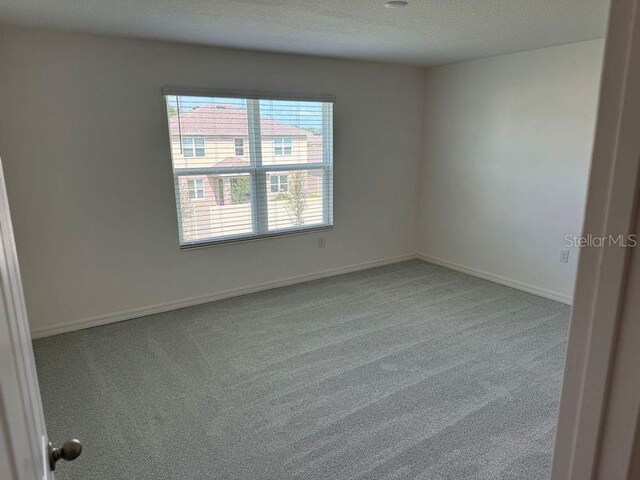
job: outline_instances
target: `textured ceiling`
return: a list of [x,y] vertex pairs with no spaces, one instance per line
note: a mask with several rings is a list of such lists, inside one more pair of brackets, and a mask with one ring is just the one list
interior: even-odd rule
[[0,21],[6,23],[179,41],[241,48],[320,55],[420,65],[433,65],[604,37],[609,0],[409,0],[409,5],[401,9],[388,9],[384,7],[385,0],[73,0],[0,0]]

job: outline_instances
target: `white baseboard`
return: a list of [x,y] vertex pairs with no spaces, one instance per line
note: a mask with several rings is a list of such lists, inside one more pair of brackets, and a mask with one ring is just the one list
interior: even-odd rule
[[136,318],[201,304],[223,299],[309,281],[410,260],[415,258],[447,268],[458,271],[563,303],[571,305],[573,300],[570,296],[537,287],[511,279],[454,263],[446,260],[422,254],[404,254],[387,258],[339,267],[312,273],[289,277],[281,279],[184,299],[140,307],[92,317],[70,321],[50,326],[35,328],[31,330],[31,337],[35,339]]
[[498,275],[458,264],[447,260],[422,254],[416,254],[416,258],[431,263],[450,269],[488,280],[500,284],[563,303],[565,304],[572,305],[573,298],[568,295],[552,291]]
[[299,275],[262,283],[179,300],[150,305],[87,318],[69,321],[55,325],[35,328],[31,330],[31,337],[35,339],[112,323],[144,316],[178,309],[232,297],[271,289],[342,274],[410,260],[416,258],[416,254],[405,254],[396,256],[334,268],[314,273]]

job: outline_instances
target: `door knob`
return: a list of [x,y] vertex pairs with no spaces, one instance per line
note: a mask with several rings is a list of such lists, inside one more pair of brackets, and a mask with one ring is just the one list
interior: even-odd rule
[[62,458],[67,461],[72,461],[79,457],[82,452],[82,443],[76,439],[72,439],[63,443],[62,448],[56,448],[49,442],[48,446],[50,470],[55,471],[56,462]]

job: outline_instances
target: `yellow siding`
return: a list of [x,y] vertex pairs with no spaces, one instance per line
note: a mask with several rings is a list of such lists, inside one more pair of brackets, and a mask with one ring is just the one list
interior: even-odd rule
[[[214,166],[225,159],[231,157],[236,157],[234,138],[244,138],[244,155],[240,157],[249,162],[250,155],[248,137],[218,136],[205,136],[205,157],[184,157],[181,151],[179,136],[171,136],[171,150],[174,168],[187,168],[210,167]],[[305,136],[294,136],[285,138],[292,138],[292,153],[288,155],[275,155],[273,136],[262,137],[262,153],[263,165],[308,163],[307,140]]]

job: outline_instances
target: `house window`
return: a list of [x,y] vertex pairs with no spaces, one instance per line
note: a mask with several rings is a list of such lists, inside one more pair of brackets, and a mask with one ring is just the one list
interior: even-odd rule
[[205,197],[204,189],[204,181],[201,179],[197,179],[193,180],[188,180],[188,195],[189,199],[200,199]]
[[276,156],[287,155],[292,155],[292,138],[275,137],[273,140],[274,142],[274,153]]
[[[195,96],[167,87],[164,91],[167,107],[180,247],[186,248],[328,228],[333,225],[333,101],[329,98],[303,100],[299,98],[291,99],[254,98],[204,95],[200,92]],[[195,164],[185,161],[185,157],[205,157],[205,137],[207,158]],[[211,186],[211,194],[204,194],[207,180]],[[229,137],[233,138],[233,156],[229,150]],[[292,155],[294,138],[296,143],[296,155]],[[189,132],[197,132],[197,136],[188,136]]]
[[234,141],[235,152],[235,156],[240,157],[244,156],[244,139],[242,138],[235,138]]
[[271,193],[287,192],[288,190],[287,179],[287,175],[270,175],[270,189]]
[[196,137],[182,137],[182,151],[184,157],[205,157],[205,139]]

